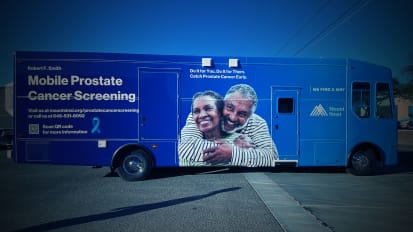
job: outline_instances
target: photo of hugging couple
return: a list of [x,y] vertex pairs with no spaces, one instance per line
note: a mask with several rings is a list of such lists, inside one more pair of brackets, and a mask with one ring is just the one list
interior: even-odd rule
[[257,167],[268,167],[275,166],[275,162],[278,158],[278,152],[275,144],[270,135],[267,123],[264,119],[255,113],[258,101],[257,95],[254,89],[250,86],[246,84],[237,84],[229,88],[224,97],[214,91],[210,90],[195,93],[192,98],[191,113],[188,115],[185,126],[182,128],[178,145],[179,161],[180,166],[234,166]]

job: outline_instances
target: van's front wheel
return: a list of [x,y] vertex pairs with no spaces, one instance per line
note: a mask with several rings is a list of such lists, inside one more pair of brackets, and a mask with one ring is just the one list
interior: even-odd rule
[[151,156],[139,150],[134,150],[127,154],[123,157],[120,164],[116,170],[117,170],[118,175],[122,177],[125,181],[136,181],[145,179],[149,174],[153,166],[153,164]]
[[377,164],[377,160],[373,150],[369,149],[359,149],[352,154],[349,161],[349,166],[347,170],[354,175],[362,176],[371,175],[375,173]]

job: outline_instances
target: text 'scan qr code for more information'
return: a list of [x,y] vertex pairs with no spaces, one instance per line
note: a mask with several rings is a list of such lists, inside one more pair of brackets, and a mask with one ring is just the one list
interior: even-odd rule
[[29,124],[29,134],[39,134],[39,124]]

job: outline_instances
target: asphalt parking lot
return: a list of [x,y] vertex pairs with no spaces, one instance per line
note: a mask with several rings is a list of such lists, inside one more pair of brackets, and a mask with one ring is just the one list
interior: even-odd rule
[[198,231],[406,231],[413,226],[413,151],[413,131],[399,131],[399,166],[383,168],[374,176],[361,177],[348,174],[341,169],[299,169],[289,168],[273,170],[265,169],[157,169],[148,180],[141,182],[126,182],[116,175],[110,175],[108,168],[98,168],[73,166],[17,164],[6,158],[4,151],[0,152],[0,180],[2,185],[0,199],[0,227],[4,231]]

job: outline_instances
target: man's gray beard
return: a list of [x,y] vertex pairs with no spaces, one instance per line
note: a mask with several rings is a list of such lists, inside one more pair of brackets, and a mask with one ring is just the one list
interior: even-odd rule
[[245,123],[241,126],[237,127],[230,131],[227,131],[225,128],[225,120],[222,120],[221,123],[221,127],[223,131],[229,134],[231,134],[243,129],[244,128],[245,128],[249,120],[249,118],[248,118]]

